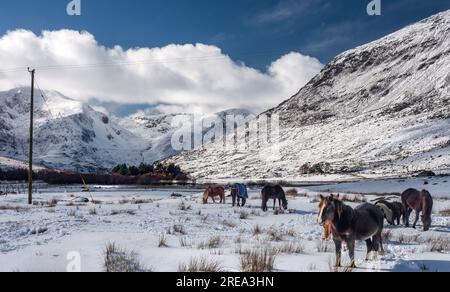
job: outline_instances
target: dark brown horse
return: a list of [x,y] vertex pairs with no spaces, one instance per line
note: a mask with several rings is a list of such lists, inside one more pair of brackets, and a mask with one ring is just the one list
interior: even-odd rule
[[322,225],[330,221],[334,241],[336,248],[336,267],[341,267],[342,244],[346,243],[348,248],[351,261],[351,267],[356,268],[355,257],[355,248],[356,240],[366,241],[367,247],[367,259],[368,261],[372,252],[384,252],[382,240],[382,233],[384,225],[384,216],[380,209],[374,205],[366,203],[354,209],[346,205],[341,201],[333,196],[327,198],[320,196],[326,202],[321,205],[318,222]]
[[401,221],[401,217],[404,216],[404,208],[402,204],[397,202],[390,202],[386,200],[382,199],[377,201],[375,205],[379,207],[382,211],[387,221],[390,225],[400,225]]
[[413,228],[415,228],[419,220],[420,213],[422,213],[421,217],[424,231],[428,231],[431,226],[432,220],[431,216],[433,207],[433,200],[431,194],[425,190],[419,191],[415,189],[407,189],[402,195],[402,200],[404,207],[405,211],[404,222],[406,227],[409,227],[409,219],[412,211],[416,211],[416,216]]
[[203,199],[203,204],[207,204],[209,198],[212,198],[214,203],[216,203],[216,202],[215,198],[218,197],[220,198],[220,203],[225,204],[225,190],[223,187],[219,186],[211,186],[204,192]]
[[262,195],[262,210],[266,213],[268,209],[267,204],[270,198],[274,200],[274,211],[276,208],[276,204],[277,200],[278,200],[280,208],[287,210],[288,206],[288,202],[286,198],[286,195],[283,189],[280,185],[268,185],[263,188],[261,193]]

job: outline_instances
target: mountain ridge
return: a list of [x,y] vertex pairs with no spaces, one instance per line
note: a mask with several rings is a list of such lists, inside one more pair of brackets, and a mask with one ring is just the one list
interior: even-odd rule
[[450,171],[450,130],[450,37],[450,10],[430,17],[375,41],[339,54],[316,76],[296,94],[278,106],[264,113],[271,115],[278,114],[280,118],[280,159],[274,159],[268,163],[258,156],[268,149],[251,149],[247,152],[227,151],[213,145],[196,151],[187,152],[166,160],[177,164],[197,178],[218,179],[242,178],[246,179],[297,178],[308,174],[308,165],[320,165],[320,172],[331,173],[384,174],[406,174],[425,169],[440,171]]

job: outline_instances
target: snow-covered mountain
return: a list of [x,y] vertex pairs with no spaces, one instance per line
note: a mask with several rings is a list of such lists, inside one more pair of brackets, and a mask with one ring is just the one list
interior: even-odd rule
[[[171,141],[174,133],[178,128],[172,126],[172,118],[181,116],[192,117],[186,114],[173,114],[167,115],[154,111],[142,111],[125,118],[110,117],[95,110],[87,104],[68,98],[55,91],[44,91],[41,97],[40,91],[36,90],[35,107],[34,162],[39,166],[65,170],[77,170],[85,172],[94,172],[110,170],[114,166],[120,163],[136,165],[142,162],[151,163],[164,159],[179,152],[173,149]],[[29,114],[30,88],[16,88],[6,92],[0,92],[0,168],[23,167],[28,156]],[[243,110],[231,110],[215,114],[221,119],[230,114],[249,116],[250,112]],[[204,119],[212,116],[201,116],[195,123],[202,123]]]
[[[108,116],[94,110],[86,104],[70,99],[55,91],[43,91],[46,102],[37,90],[35,101],[34,160],[36,164],[58,169],[90,171],[100,171],[109,169],[118,162],[116,157],[120,157],[124,162],[137,164],[143,160],[141,151],[146,145],[145,140],[110,120]],[[19,88],[0,93],[0,156],[23,160],[27,160],[28,150],[30,88]],[[133,148],[130,148],[130,141],[133,141]]]
[[298,178],[308,169],[307,165],[319,164],[321,171],[333,173],[349,173],[403,174],[425,169],[447,172],[450,168],[450,10],[435,15],[376,41],[342,53],[334,59],[314,78],[293,97],[267,113],[280,115],[280,157],[269,162],[262,154],[269,149],[255,147],[255,143],[250,142],[248,151],[224,151],[220,146],[212,145],[203,149],[184,153],[167,161],[177,163],[196,178],[245,178],[249,179],[270,178]]
[[[172,125],[173,118],[185,118],[191,121],[193,127],[202,129],[202,134],[205,134],[210,128],[205,124],[205,120],[218,119],[226,126],[226,116],[237,116],[248,117],[252,115],[250,111],[243,109],[231,109],[213,114],[204,114],[199,116],[190,114],[166,114],[156,111],[141,111],[125,118],[113,118],[117,123],[131,132],[147,141],[147,146],[143,152],[143,157],[151,157],[153,161],[159,161],[180,153],[180,151],[175,150],[172,145],[172,137],[176,131],[180,131],[180,128]],[[186,135],[193,134],[190,130],[184,133]],[[195,139],[192,137],[192,141]]]

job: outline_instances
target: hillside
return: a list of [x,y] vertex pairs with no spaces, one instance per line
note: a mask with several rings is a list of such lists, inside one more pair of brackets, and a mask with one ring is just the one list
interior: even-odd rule
[[181,165],[183,169],[198,178],[221,179],[240,179],[297,178],[309,172],[314,164],[315,172],[388,175],[408,174],[425,168],[446,173],[450,167],[450,11],[446,11],[414,24],[381,39],[345,52],[333,59],[324,69],[293,97],[266,113],[280,115],[280,140],[281,156],[275,159],[265,156],[269,148],[257,148],[251,140],[246,151],[224,151],[221,146],[213,145],[204,149],[184,153],[167,161]]

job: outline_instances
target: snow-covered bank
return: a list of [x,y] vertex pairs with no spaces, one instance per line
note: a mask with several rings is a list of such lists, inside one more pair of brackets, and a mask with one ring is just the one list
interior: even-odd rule
[[[103,252],[107,244],[113,242],[124,249],[136,251],[142,264],[154,271],[177,271],[179,266],[193,258],[207,257],[218,261],[225,271],[240,271],[240,252],[260,248],[276,251],[275,267],[276,271],[329,271],[334,261],[334,248],[332,244],[322,242],[322,228],[316,224],[317,210],[316,197],[320,187],[334,192],[344,190],[351,192],[372,193],[375,186],[361,184],[340,184],[298,189],[300,196],[289,198],[289,212],[277,215],[271,209],[267,214],[260,211],[259,189],[251,189],[249,206],[244,208],[232,208],[229,204],[223,205],[216,204],[202,205],[199,191],[170,189],[150,190],[124,189],[105,190],[92,193],[99,205],[70,203],[72,196],[90,195],[73,191],[48,192],[37,195],[36,201],[41,202],[40,206],[27,207],[24,195],[0,197],[0,271],[65,271],[69,262],[66,258],[69,252],[78,252],[81,257],[81,270],[86,271],[101,271],[103,267]],[[450,218],[439,213],[450,208],[450,199],[436,199],[431,232],[397,227],[386,227],[386,245],[388,252],[374,262],[365,262],[365,243],[359,243],[357,250],[358,271],[418,271],[425,269],[432,271],[450,271]],[[377,183],[382,190],[396,190],[393,182]],[[160,238],[164,234],[167,247],[158,248]],[[185,198],[170,197],[173,192]],[[364,198],[369,200],[374,197],[370,195]],[[210,244],[211,239],[215,239],[216,243]],[[54,206],[57,199],[61,201]]]

